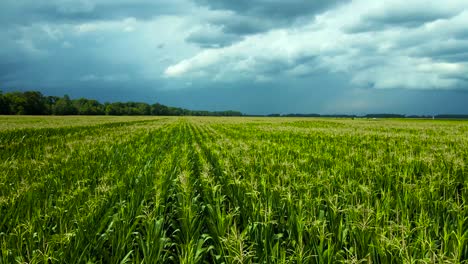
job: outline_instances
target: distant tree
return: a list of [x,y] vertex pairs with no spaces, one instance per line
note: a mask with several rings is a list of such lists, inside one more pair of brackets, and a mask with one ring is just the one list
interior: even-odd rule
[[231,110],[227,111],[220,112],[222,116],[242,116],[242,113],[238,111],[234,111]]
[[3,95],[2,91],[0,91],[0,114],[5,114],[3,115],[10,114],[9,107],[10,109],[10,104],[8,98]]
[[380,114],[369,114],[365,115],[365,117],[370,118],[404,118],[405,116],[406,115],[396,114],[391,114],[384,113]]
[[126,102],[128,103],[124,103],[124,114],[127,115],[138,115],[137,103],[133,102]]
[[289,113],[291,114],[286,114],[281,116],[290,117],[319,117],[322,115],[318,114],[312,114],[314,113],[309,114],[305,114]]
[[123,103],[118,102],[116,103],[111,103],[106,105],[105,112],[106,115],[123,115],[124,113],[124,107]]
[[25,110],[26,103],[26,99],[25,98],[21,92],[11,92],[13,93],[9,93],[5,94],[5,98],[9,101],[9,110],[8,110],[10,114],[21,115],[27,114]]
[[46,114],[54,114],[54,108],[57,102],[60,98],[61,97],[55,96],[49,96],[45,97],[45,99],[46,104],[47,112]]
[[146,115],[150,113],[150,108],[148,104],[142,103],[130,102],[122,103],[118,102],[120,103],[113,103],[107,106],[106,109],[106,114],[113,115]]
[[27,91],[23,93],[23,95],[25,99],[25,106],[24,104],[25,113],[29,115],[43,115],[47,113],[46,99],[45,98],[40,92],[36,91]]
[[174,107],[170,107],[168,108],[169,112],[168,115],[175,116],[179,116],[183,114],[183,110],[179,108]]
[[62,97],[50,96],[45,97],[41,93],[36,91],[18,92],[14,92],[2,94],[0,90],[0,114],[13,114],[24,115],[22,114],[37,115],[51,114],[58,115],[116,115],[149,115],[184,116],[198,115],[203,116],[242,116],[242,113],[235,111],[219,111],[215,112],[207,111],[192,111],[187,109],[176,107],[170,107],[157,103],[151,105],[141,102],[119,102],[102,104],[96,100],[83,98],[72,100],[67,94]]
[[159,103],[158,103],[151,105],[151,115],[168,115],[169,113],[168,107]]
[[436,115],[435,118],[439,118],[452,119],[468,119],[468,115],[458,114],[438,114],[440,115]]
[[139,103],[137,104],[138,114],[141,115],[151,115],[151,106],[149,104],[145,103]]
[[35,91],[28,91],[26,92],[14,92],[5,94],[4,97],[9,103],[9,110],[8,110],[10,114],[29,115],[38,115],[47,114],[47,109],[45,97],[39,92]]
[[64,95],[64,97],[57,100],[53,108],[53,114],[58,115],[74,115],[78,114],[78,110],[76,108],[73,104],[68,95]]
[[92,100],[84,98],[79,98],[81,99],[74,100],[72,101],[74,106],[78,110],[78,114],[81,115],[101,115],[105,114],[105,110],[103,105],[96,100]]

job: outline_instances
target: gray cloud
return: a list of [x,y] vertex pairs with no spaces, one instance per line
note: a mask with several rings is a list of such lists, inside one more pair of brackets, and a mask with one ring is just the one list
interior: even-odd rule
[[215,15],[209,16],[206,20],[211,23],[222,27],[224,32],[244,36],[263,32],[280,27],[285,27],[297,23],[304,23],[301,19],[312,20],[314,16],[325,10],[333,7],[339,4],[347,2],[349,0],[331,0],[327,1],[315,0],[312,1],[302,0],[282,1],[278,0],[256,0],[252,1],[242,0],[238,1],[220,0],[195,0],[196,3],[218,11]]
[[102,101],[124,100],[159,101],[166,104],[196,109],[220,110],[231,109],[252,113],[290,112],[349,113],[382,112],[414,113],[451,112],[467,113],[468,67],[468,4],[458,0],[428,3],[422,0],[402,0],[378,1],[364,0],[304,1],[256,0],[252,1],[202,0],[56,0],[44,1],[22,0],[3,0],[0,4],[0,82],[2,91],[33,89],[55,95],[69,94],[73,97],[93,97]]
[[188,42],[196,44],[203,48],[217,48],[227,46],[242,39],[237,35],[223,32],[221,27],[209,25],[204,26],[199,28],[190,33],[185,40]]
[[445,19],[449,18],[453,15],[448,12],[443,12],[443,10],[425,10],[421,12],[421,10],[412,10],[408,7],[404,10],[387,10],[383,13],[371,13],[363,15],[360,19],[358,23],[350,25],[347,29],[347,32],[352,33],[356,33],[370,31],[377,31],[395,27],[415,28],[425,24],[426,23],[440,19]]
[[230,10],[240,14],[246,14],[254,16],[269,17],[269,18],[273,17],[281,19],[293,19],[302,16],[309,16],[318,13],[339,3],[346,2],[345,0],[332,0],[328,1],[314,0],[292,0],[288,1],[276,0],[240,0],[236,1],[226,0],[195,0],[195,2],[208,6],[214,9],[219,9]]
[[21,1],[11,0],[3,0],[1,5],[0,14],[0,21],[4,24],[14,24],[27,25],[32,23],[45,22],[56,22],[69,23],[102,20],[120,19],[128,17],[136,17],[143,20],[150,19],[159,15],[171,15],[189,12],[193,6],[189,1],[183,0],[166,1],[164,0],[146,1],[142,0],[117,0],[113,1],[109,0],[55,0],[43,1],[25,0]]
[[[388,17],[387,8],[395,11],[394,17],[398,18],[413,13],[401,8],[403,1],[394,0],[394,3],[372,2],[362,0],[349,3],[324,13],[315,20],[303,25],[296,25],[257,34],[228,47],[220,49],[203,51],[166,69],[166,76],[173,77],[195,75],[215,80],[236,81],[236,75],[240,79],[266,80],[311,74],[320,69],[349,74],[353,85],[382,89],[395,88],[420,89],[461,89],[468,88],[466,82],[462,77],[468,73],[468,65],[462,56],[456,56],[464,53],[468,50],[463,48],[464,41],[458,38],[459,34],[466,31],[464,26],[468,21],[468,5],[455,1],[439,4],[443,13],[451,15],[443,18],[428,15],[426,19],[419,19],[424,16],[414,16],[416,20],[422,20],[422,25],[415,27],[400,27],[391,22],[385,23]],[[373,31],[349,32],[349,25],[360,25],[362,17],[369,17],[369,13],[386,26]],[[423,1],[414,1],[410,8],[419,14],[431,9]],[[303,57],[316,57],[314,64],[304,64],[298,63]],[[449,60],[433,53],[444,54],[448,53],[453,57]],[[453,43],[447,45],[447,39]]]
[[224,32],[228,34],[245,35],[249,35],[258,33],[266,31],[276,27],[281,27],[287,24],[285,20],[277,20],[269,18],[262,18],[254,16],[248,16],[235,13],[231,12],[224,12],[212,17],[208,18],[207,21],[212,24],[216,25],[221,28]]

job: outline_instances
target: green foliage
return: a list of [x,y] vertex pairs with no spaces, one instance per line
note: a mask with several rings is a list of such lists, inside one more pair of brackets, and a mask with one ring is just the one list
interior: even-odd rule
[[3,95],[2,91],[0,91],[0,113],[1,115],[5,115],[10,113],[10,103],[7,97]]
[[62,98],[60,98],[51,102],[53,112],[51,112],[55,115],[74,115],[78,114],[78,109],[74,105],[67,94]]
[[44,97],[40,92],[30,91],[25,92],[16,92],[8,93],[4,95],[0,92],[0,114],[29,115],[123,115],[134,116],[138,115],[143,116],[155,115],[174,116],[242,116],[242,113],[234,111],[221,111],[217,112],[203,111],[193,111],[181,108],[173,107],[169,107],[158,103],[151,105],[140,102],[119,102],[102,104],[96,100],[83,98],[71,100],[67,94],[63,97],[50,96]]
[[32,115],[40,115],[47,114],[47,109],[46,100],[44,96],[40,92],[34,91],[29,91],[25,92],[20,92],[6,93],[2,98],[0,103],[4,113],[6,106],[8,106],[7,114]]
[[151,106],[145,103],[139,103],[131,102],[123,103],[117,102],[119,103],[115,103],[107,104],[105,107],[105,113],[108,115],[151,115]]
[[0,263],[362,263],[465,263],[468,258],[468,211],[466,207],[468,196],[468,123],[460,121],[418,121],[275,118],[129,117],[13,117],[0,120],[11,124],[0,128],[0,244]]
[[97,101],[95,100],[91,100],[83,98],[79,98],[81,99],[73,100],[73,106],[77,109],[77,113],[80,115],[102,115],[105,113],[104,108],[104,106]]

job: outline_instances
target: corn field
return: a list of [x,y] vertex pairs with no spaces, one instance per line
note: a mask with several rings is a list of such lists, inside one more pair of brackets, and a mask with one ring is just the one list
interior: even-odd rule
[[0,117],[0,263],[468,263],[468,121],[274,118],[113,117]]

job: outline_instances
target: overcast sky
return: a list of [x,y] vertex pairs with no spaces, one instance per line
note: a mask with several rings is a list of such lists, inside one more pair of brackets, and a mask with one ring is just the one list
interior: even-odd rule
[[0,0],[0,89],[6,92],[16,90],[38,90],[47,95],[69,94],[72,98],[84,97],[107,101],[136,101],[155,102],[192,109],[219,110],[231,109],[253,114],[278,113],[371,113],[384,112],[409,114],[468,113],[468,1],[456,0],[433,1],[421,0],[327,0],[56,0]]

